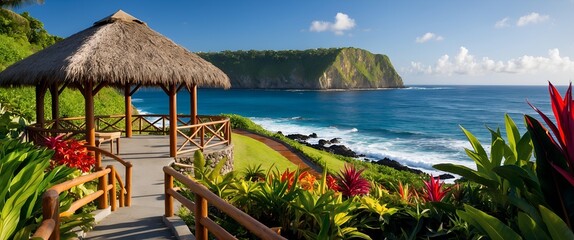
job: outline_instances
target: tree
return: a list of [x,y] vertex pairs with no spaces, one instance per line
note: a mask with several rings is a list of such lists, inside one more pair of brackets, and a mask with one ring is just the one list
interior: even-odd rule
[[0,8],[15,8],[19,7],[23,5],[36,4],[43,4],[44,2],[44,0],[0,0]]

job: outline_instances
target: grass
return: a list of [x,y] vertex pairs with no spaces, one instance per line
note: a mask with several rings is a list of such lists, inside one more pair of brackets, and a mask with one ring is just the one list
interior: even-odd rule
[[288,168],[292,170],[296,169],[298,167],[279,153],[263,143],[251,138],[237,134],[232,134],[232,136],[234,147],[234,169],[240,172],[242,171],[250,165],[255,166],[260,164],[264,170],[277,167],[277,169],[281,172]]

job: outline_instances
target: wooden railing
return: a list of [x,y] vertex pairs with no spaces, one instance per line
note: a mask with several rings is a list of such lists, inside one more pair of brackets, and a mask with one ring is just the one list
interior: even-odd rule
[[[118,171],[115,171],[114,177],[116,182],[119,186],[120,196],[118,196],[119,204],[120,207],[127,207],[131,206],[132,186],[132,168],[133,166],[131,162],[123,160],[123,159],[105,150],[92,146],[85,146],[87,150],[95,153],[95,158],[101,157],[101,155],[111,158],[116,161],[123,165],[125,170],[124,177],[125,181],[122,179]],[[111,167],[115,169],[112,165]]]
[[177,129],[178,136],[185,139],[181,145],[178,143],[177,155],[195,151],[199,149],[201,150],[212,147],[225,144],[229,145],[231,141],[231,125],[228,118],[216,116],[200,116],[198,118],[201,123],[193,125],[179,126]]
[[[114,166],[110,165],[105,168],[87,175],[83,175],[73,179],[56,185],[48,189],[42,196],[42,204],[43,220],[41,224],[34,234],[33,238],[56,240],[60,239],[60,217],[64,217],[72,215],[80,208],[98,199],[99,199],[99,204],[98,208],[103,209],[108,207],[108,201],[112,212],[116,210],[118,205],[115,201],[119,201],[119,207],[131,206],[131,184],[132,164],[104,150],[91,146],[86,146],[88,151],[92,151],[96,154],[103,154],[114,159],[125,166],[125,186]],[[59,197],[60,193],[87,182],[95,180],[98,179],[98,190],[75,201],[71,205],[66,211],[59,213]],[[118,182],[120,187],[120,196],[117,196],[117,186]]]
[[[197,116],[196,122],[199,123],[194,125],[191,115],[178,115],[178,123],[177,134],[179,138],[177,145],[177,154],[192,152],[199,149],[203,150],[212,147],[224,144],[230,145],[231,141],[231,125],[228,118],[217,116]],[[81,138],[85,135],[85,117],[74,117],[72,118],[61,118],[54,121],[50,121],[41,126],[34,124],[26,127],[26,140],[34,142],[42,141],[44,137],[50,136],[65,135],[65,139],[72,138]],[[168,115],[151,114],[149,115],[132,115],[132,132],[140,134],[165,135],[169,134],[169,119]],[[108,115],[104,116],[95,116],[95,121],[96,131],[101,132],[120,132],[125,133],[125,115]]]
[[[207,240],[209,231],[219,239],[237,239],[232,235],[208,217],[208,204],[214,206],[235,220],[249,231],[258,237],[265,240],[270,239],[286,239],[260,222],[248,215],[211,192],[207,188],[175,170],[167,165],[163,169],[165,176],[165,216],[170,217],[174,216],[173,198],[177,199],[181,204],[194,212],[195,216],[195,238],[201,240]],[[191,190],[194,194],[195,203],[181,195],[174,187],[174,178]]]

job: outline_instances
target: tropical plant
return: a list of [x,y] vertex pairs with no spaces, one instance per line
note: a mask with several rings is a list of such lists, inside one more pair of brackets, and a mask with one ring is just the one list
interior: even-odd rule
[[399,196],[402,202],[407,203],[411,202],[412,192],[410,191],[409,184],[407,183],[403,185],[401,181],[399,181],[396,189]]
[[262,165],[260,164],[256,165],[249,165],[244,169],[243,173],[243,177],[245,180],[254,181],[260,181],[265,179],[265,171],[262,169]]
[[[291,205],[294,212],[293,227],[298,236],[308,239],[346,239],[353,238],[372,239],[360,231],[354,226],[353,221],[355,219],[360,203],[351,198],[343,201],[341,195],[337,195],[331,191],[321,195],[314,194],[308,191],[301,191]],[[369,205],[374,211],[383,210],[380,206],[373,205]]]
[[550,208],[558,214],[568,225],[573,229],[574,209],[574,175],[574,115],[572,95],[572,85],[570,85],[563,99],[556,88],[549,82],[550,98],[553,112],[556,120],[557,126],[540,110],[531,104],[533,108],[542,118],[546,124],[551,130],[554,136],[537,120],[529,116],[525,116],[527,127],[532,136],[532,140],[536,151],[536,160],[537,168],[536,170],[543,195]]
[[[53,152],[35,148],[34,146],[28,143],[20,143],[15,140],[0,142],[0,206],[2,206],[0,220],[0,239],[28,238],[31,232],[35,230],[41,221],[42,212],[41,205],[41,195],[49,188],[68,179],[69,175],[75,171],[75,170],[64,165],[56,166],[50,169],[50,163]],[[62,235],[69,235],[69,229],[65,226],[80,225],[86,226],[93,218],[86,215],[76,215],[74,218],[60,226]],[[59,211],[64,211],[70,206],[64,203]],[[66,197],[64,193],[61,197],[63,201],[61,202],[66,202]]]
[[226,158],[221,159],[216,165],[212,168],[207,167],[205,159],[203,153],[198,149],[194,154],[194,178],[201,183],[205,185],[208,189],[216,194],[220,197],[225,198],[224,194],[230,183],[232,183],[235,179],[235,172],[231,172],[222,175],[221,171],[225,165],[228,159]]
[[434,178],[432,174],[428,181],[424,181],[425,186],[426,187],[422,189],[424,194],[422,198],[429,202],[441,202],[451,189],[450,187],[446,188],[443,187],[444,183],[445,182],[441,183],[439,178]]
[[357,170],[355,166],[350,164],[346,164],[345,166],[339,173],[335,178],[337,179],[338,190],[346,197],[351,197],[359,195],[364,195],[370,193],[370,183],[366,179],[361,176],[361,173],[366,169]]
[[533,149],[529,132],[525,133],[521,136],[517,126],[509,115],[505,115],[505,124],[507,140],[503,139],[500,129],[494,130],[488,128],[491,134],[492,139],[490,147],[490,158],[482,145],[474,135],[465,129],[461,127],[464,133],[467,137],[474,150],[465,149],[466,153],[476,164],[476,170],[461,165],[451,164],[437,164],[433,166],[436,169],[457,174],[468,180],[484,186],[481,191],[485,193],[485,200],[493,202],[492,207],[504,209],[510,204],[514,204],[518,206],[525,206],[521,197],[526,196],[533,206],[541,204],[541,195],[540,188],[537,183],[534,164],[530,160]]
[[26,119],[12,112],[8,111],[0,104],[0,140],[9,139],[18,139],[22,134],[27,123]]

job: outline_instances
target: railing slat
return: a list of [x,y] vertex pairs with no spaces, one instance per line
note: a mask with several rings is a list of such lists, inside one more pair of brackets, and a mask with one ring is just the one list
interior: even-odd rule
[[201,224],[208,228],[210,232],[211,233],[217,237],[217,239],[236,240],[237,238],[228,232],[227,231],[212,220],[208,218],[204,218],[200,219]]
[[184,196],[172,188],[171,188],[167,190],[168,194],[176,199],[184,206],[189,209],[193,212],[195,211],[195,203]]

